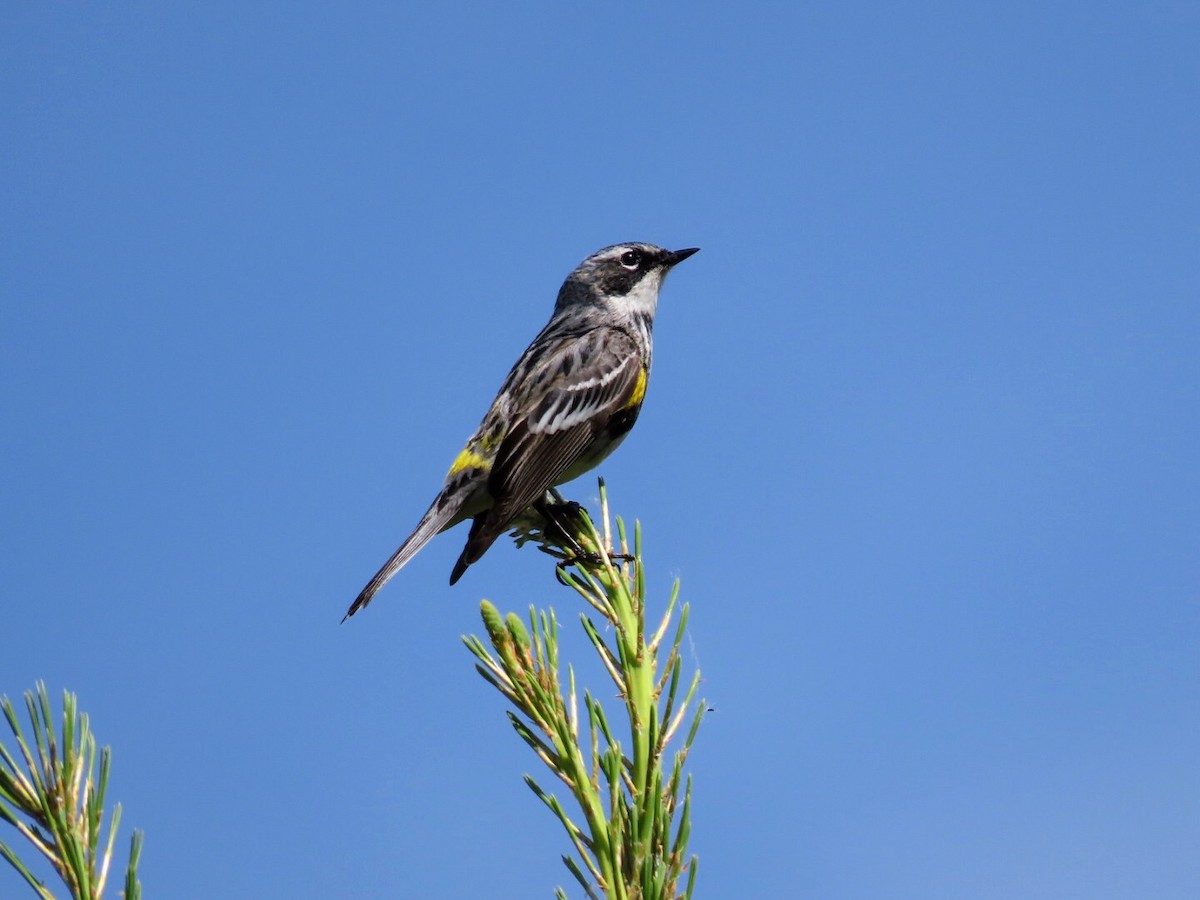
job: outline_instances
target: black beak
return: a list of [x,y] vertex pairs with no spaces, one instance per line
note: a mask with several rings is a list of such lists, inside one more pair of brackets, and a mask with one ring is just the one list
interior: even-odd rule
[[674,266],[699,251],[700,248],[690,248],[674,251],[668,251],[663,260],[663,265],[669,268]]

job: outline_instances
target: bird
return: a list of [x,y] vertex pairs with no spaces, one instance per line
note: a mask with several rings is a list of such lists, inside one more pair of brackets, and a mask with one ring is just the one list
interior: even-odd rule
[[630,242],[608,246],[588,256],[567,276],[558,293],[551,319],[516,361],[479,426],[449,468],[443,486],[416,527],[360,592],[343,618],[343,622],[368,605],[383,586],[435,536],[468,519],[472,521],[466,543],[452,571],[449,584],[454,585],[527,508],[540,502],[548,489],[566,483],[598,465],[623,441],[638,417],[646,392],[652,357],[652,332],[660,288],[671,269],[700,249],[667,250],[649,243]]

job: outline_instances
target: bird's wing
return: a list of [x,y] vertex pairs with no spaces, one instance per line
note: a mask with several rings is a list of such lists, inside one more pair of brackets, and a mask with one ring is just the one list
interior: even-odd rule
[[632,338],[618,329],[596,329],[560,348],[548,358],[541,370],[555,373],[541,393],[532,395],[526,412],[519,418],[502,443],[489,478],[489,492],[493,495],[498,518],[510,517],[524,510],[560,478],[617,413],[628,406],[643,378],[642,361]]
[[603,328],[566,340],[546,358],[532,375],[552,373],[546,383],[521,385],[527,399],[521,414],[500,445],[487,484],[495,503],[472,534],[455,571],[458,575],[479,558],[515,517],[540,497],[564,475],[617,414],[639,403],[645,382],[643,363],[634,339],[619,329]]

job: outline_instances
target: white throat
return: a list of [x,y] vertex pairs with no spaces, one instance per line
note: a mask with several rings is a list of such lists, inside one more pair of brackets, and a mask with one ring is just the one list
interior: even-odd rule
[[617,302],[624,311],[630,314],[640,314],[653,317],[656,311],[658,297],[664,273],[658,272],[650,272],[628,293]]

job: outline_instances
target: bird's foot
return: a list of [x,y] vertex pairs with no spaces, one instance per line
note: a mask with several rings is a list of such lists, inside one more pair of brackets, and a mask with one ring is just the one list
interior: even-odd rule
[[622,553],[612,553],[604,554],[582,551],[559,561],[556,566],[556,579],[564,585],[568,584],[565,572],[568,567],[583,566],[593,568],[598,568],[603,566],[606,560],[630,563],[635,561],[636,557],[632,554]]

